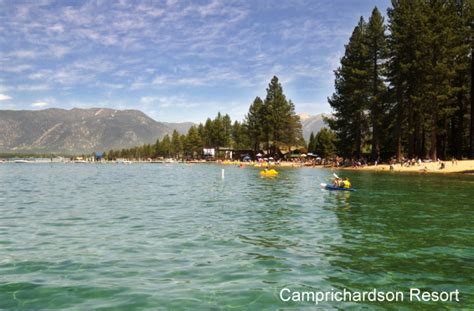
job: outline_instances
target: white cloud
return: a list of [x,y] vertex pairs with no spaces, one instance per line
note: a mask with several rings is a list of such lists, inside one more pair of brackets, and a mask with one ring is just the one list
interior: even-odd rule
[[3,94],[0,94],[0,101],[3,101],[11,99],[11,97],[7,95]]
[[65,55],[69,53],[71,49],[69,47],[58,45],[53,45],[49,47],[50,52],[56,57],[58,58],[62,58]]
[[20,91],[26,91],[30,92],[39,91],[46,91],[50,89],[50,86],[47,84],[24,84],[20,85],[15,86],[15,90]]
[[38,52],[31,50],[18,50],[10,53],[9,56],[16,58],[26,59],[30,59],[37,58],[39,54],[38,53]]
[[21,64],[19,65],[3,66],[2,69],[2,71],[6,72],[17,73],[21,73],[25,71],[29,70],[33,67],[31,65],[25,64]]
[[35,102],[30,105],[33,107],[45,107],[49,105],[49,103],[40,101],[41,102]]

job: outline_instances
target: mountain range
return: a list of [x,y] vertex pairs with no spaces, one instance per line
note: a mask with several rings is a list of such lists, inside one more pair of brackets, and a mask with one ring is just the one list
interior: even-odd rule
[[310,115],[306,113],[301,113],[303,114],[299,114],[300,119],[302,124],[303,136],[306,142],[308,143],[312,131],[313,132],[315,136],[318,131],[322,128],[326,126],[324,121],[324,117],[330,117],[330,115],[328,114],[324,114]]
[[[71,154],[90,153],[96,151],[107,151],[111,149],[122,149],[149,143],[154,143],[156,139],[160,139],[176,130],[181,134],[185,134],[193,124],[192,122],[174,123],[157,122],[139,110],[118,110],[103,108],[80,109],[76,108],[69,110],[52,108],[43,110],[0,110],[0,153],[52,153]],[[303,126],[303,136],[307,142],[311,132],[317,133],[324,125],[322,114],[312,116],[307,114],[301,114],[300,118]]]
[[44,110],[32,111],[24,111],[0,110],[0,152],[7,153],[51,153],[74,154],[125,148],[155,142],[157,138],[161,138],[177,129],[181,133],[186,133],[192,123],[169,123],[157,122],[139,110],[117,110],[101,108],[81,109],[76,108],[69,110],[53,108]]

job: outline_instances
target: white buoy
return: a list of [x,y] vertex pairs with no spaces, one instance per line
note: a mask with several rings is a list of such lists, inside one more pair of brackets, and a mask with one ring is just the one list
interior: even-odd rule
[[224,179],[224,169],[222,169],[221,172],[221,178]]

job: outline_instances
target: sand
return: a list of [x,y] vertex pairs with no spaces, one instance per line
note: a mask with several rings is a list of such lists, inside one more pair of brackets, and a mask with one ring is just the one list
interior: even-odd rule
[[[407,167],[399,164],[394,165],[393,172],[432,173],[442,174],[459,173],[465,173],[474,174],[474,160],[461,160],[454,163],[451,161],[444,161],[445,167],[441,170],[439,162],[415,164],[416,165]],[[337,167],[336,169],[352,170],[357,171],[390,171],[390,165],[386,164],[381,164],[376,166],[368,166],[353,168],[355,167]],[[302,167],[307,167],[324,168],[320,165],[315,166],[300,164],[302,163],[287,162],[283,161],[278,165],[271,165],[268,167],[295,167],[293,168]],[[264,168],[265,166],[254,162],[248,163],[242,163],[238,161],[225,161],[217,163],[231,165],[237,165],[261,167]],[[333,167],[324,167],[327,168],[335,168]]]
[[[463,161],[458,161],[453,164],[452,161],[444,161],[445,167],[446,168],[440,169],[440,165],[438,162],[428,163],[421,163],[421,165],[416,164],[413,166],[406,167],[399,164],[394,165],[393,172],[406,172],[429,173],[445,174],[452,173],[469,173],[474,174],[474,160],[461,160]],[[345,169],[351,170],[372,171],[390,171],[390,165],[384,164],[374,166],[369,166],[354,168],[342,168]]]

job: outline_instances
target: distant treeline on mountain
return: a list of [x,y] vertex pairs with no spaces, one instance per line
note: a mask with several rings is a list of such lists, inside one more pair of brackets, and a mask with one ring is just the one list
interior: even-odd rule
[[329,100],[335,117],[327,121],[336,134],[336,144],[339,155],[358,158],[365,154],[370,154],[373,160],[394,155],[398,157],[428,157],[432,159],[455,157],[474,157],[474,54],[474,2],[451,0],[439,1],[417,0],[392,0],[392,7],[388,9],[388,23],[384,24],[384,19],[376,7],[367,23],[362,17],[352,33],[339,67],[335,72],[335,92]]
[[0,153],[29,154],[48,154],[52,153],[69,155],[102,151],[119,148],[127,148],[142,144],[155,142],[157,138],[162,138],[167,134],[171,134],[176,128],[185,133],[193,123],[163,123],[155,121],[140,111],[134,110],[117,110],[100,108],[84,109],[74,109],[70,110],[58,109],[49,109],[37,111],[20,111],[4,110],[0,111]]
[[203,152],[204,148],[218,149],[223,147],[238,150],[247,150],[251,153],[256,154],[261,151],[279,157],[282,150],[288,151],[293,148],[302,147],[306,145],[302,135],[302,127],[300,118],[295,112],[295,107],[291,100],[287,100],[277,77],[273,77],[268,87],[265,99],[257,97],[250,106],[249,111],[242,122],[233,122],[229,116],[220,113],[213,119],[208,118],[204,124],[194,125],[190,127],[186,135],[181,135],[175,130],[171,136],[165,135],[162,140],[158,139],[154,144],[147,144],[133,148],[108,151],[106,155],[109,160],[120,158],[155,158],[159,157],[190,158],[199,158],[204,156]]

